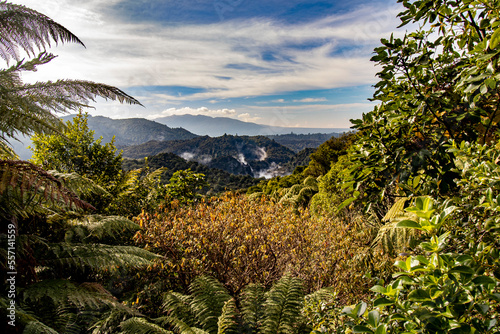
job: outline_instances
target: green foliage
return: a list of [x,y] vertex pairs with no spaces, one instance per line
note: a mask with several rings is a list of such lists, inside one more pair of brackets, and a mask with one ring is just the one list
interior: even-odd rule
[[68,173],[75,172],[80,175],[88,178],[110,190],[112,184],[118,179],[121,173],[121,154],[117,154],[113,141],[111,143],[101,144],[102,138],[95,140],[93,136],[95,131],[90,130],[88,126],[88,115],[80,113],[68,122],[62,136],[54,135],[47,135],[39,134],[32,137],[33,145],[33,152],[32,161],[47,170],[56,170],[60,172]]
[[317,150],[310,156],[311,160],[306,171],[307,175],[312,175],[318,177],[327,174],[333,164],[337,162],[340,156],[347,154],[347,149],[351,146],[353,142],[357,140],[357,134],[352,132],[338,137],[333,137],[328,140],[319,146]]
[[490,141],[498,129],[498,115],[499,49],[495,42],[500,13],[497,1],[469,1],[465,2],[424,0],[420,1],[401,1],[406,9],[399,15],[404,25],[413,22],[422,23],[417,31],[408,33],[402,38],[382,39],[382,46],[375,49],[375,56],[371,59],[382,67],[373,99],[380,101],[380,105],[360,119],[352,121],[361,133],[352,151],[353,165],[348,178],[351,191],[361,191],[360,198],[365,204],[380,202],[386,195],[391,196],[397,194],[404,196],[426,194],[443,195],[454,190],[453,153],[446,150],[445,144],[450,140],[486,143]]
[[304,294],[302,280],[285,276],[275,283],[269,291],[265,293],[262,286],[253,284],[244,288],[239,302],[230,296],[224,286],[215,279],[205,276],[198,276],[190,286],[191,295],[183,295],[171,292],[165,296],[164,310],[168,313],[167,321],[173,326],[175,331],[179,333],[263,333],[308,333],[307,329],[304,325],[301,310]]

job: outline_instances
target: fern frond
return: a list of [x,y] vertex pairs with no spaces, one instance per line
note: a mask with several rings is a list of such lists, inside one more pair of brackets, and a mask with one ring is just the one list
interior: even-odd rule
[[59,243],[57,244],[51,244],[51,254],[45,258],[41,260],[42,264],[64,271],[69,269],[82,270],[88,269],[92,272],[98,272],[102,273],[109,272],[126,271],[144,267],[151,265],[152,261],[159,258],[159,256],[140,248],[131,246],[118,246],[99,244],[81,244]]
[[50,327],[39,321],[31,321],[26,325],[24,329],[23,334],[59,334],[58,332]]
[[53,170],[47,172],[50,174],[62,182],[63,182],[64,186],[79,196],[79,197],[86,196],[90,197],[92,195],[104,195],[109,194],[104,188],[96,183],[92,180],[86,177],[82,176],[77,173],[61,173]]
[[52,42],[58,43],[71,42],[77,43],[84,46],[83,42],[66,28],[44,15],[36,11],[21,5],[13,4],[2,1],[0,5],[0,57],[7,61],[12,58],[19,59],[19,51],[22,50],[30,55],[34,55],[35,50],[43,50],[46,46],[50,47]]
[[107,238],[115,240],[124,237],[131,236],[140,229],[140,226],[127,218],[120,216],[112,216],[91,215],[69,221],[69,224],[73,226],[73,229],[68,230],[66,233],[66,242],[70,242],[72,238],[70,237],[75,234],[79,235],[82,240],[92,237],[98,240],[102,240]]
[[159,326],[153,323],[149,322],[144,318],[138,317],[134,317],[129,319],[128,319],[120,324],[122,330],[119,334],[174,334],[170,331],[166,330]]
[[164,311],[168,314],[171,319],[175,318],[180,320],[184,323],[189,327],[195,326],[196,321],[194,313],[192,312],[191,305],[193,298],[189,295],[185,295],[175,292],[170,292],[165,295],[164,300],[162,307]]
[[415,243],[417,239],[418,234],[415,229],[399,228],[396,226],[399,221],[405,217],[400,215],[398,219],[394,219],[390,222],[380,227],[376,237],[375,238],[372,243],[372,247],[380,247],[387,253],[392,254],[399,253],[403,251],[409,247],[416,246]]
[[382,221],[389,221],[400,216],[404,214],[404,206],[408,199],[408,197],[402,197],[395,202],[391,208],[382,219]]
[[235,299],[233,298],[227,301],[226,301],[222,309],[222,312],[218,319],[218,330],[217,334],[229,334],[238,333],[239,326],[238,319],[238,315],[239,315]]
[[167,317],[167,322],[173,326],[176,333],[183,334],[212,334],[208,332],[196,327],[192,326],[190,326],[186,323],[180,319],[175,317]]
[[28,286],[24,291],[22,301],[28,305],[36,305],[40,303],[45,303],[49,300],[57,307],[70,305],[79,308],[86,308],[97,309],[103,306],[121,307],[121,305],[110,293],[97,283],[90,283],[76,284],[67,280],[45,280]]
[[[64,186],[62,182],[41,168],[27,161],[0,160],[0,202],[3,204],[0,213],[4,218],[11,219],[7,216],[26,216],[30,213],[25,210],[36,209],[36,205],[40,205],[45,202],[55,205],[64,205],[70,208],[93,209],[91,205],[79,199],[77,195]],[[26,202],[33,203],[27,207]]]
[[248,329],[250,333],[255,333],[259,323],[263,315],[263,308],[262,306],[265,300],[264,289],[262,285],[258,284],[249,284],[243,289],[241,297],[241,311],[243,323]]
[[266,295],[266,300],[264,304],[264,317],[262,326],[260,328],[260,333],[269,334],[276,334],[280,333],[287,334],[296,332],[301,315],[301,311],[304,299],[304,290],[302,280],[288,276],[283,276],[278,282],[274,284],[270,291]]
[[218,327],[218,319],[221,314],[225,302],[231,299],[231,297],[225,288],[220,282],[213,278],[208,276],[200,276],[195,278],[189,289],[193,298],[191,304],[191,308],[196,318],[204,330],[210,333],[217,333]]

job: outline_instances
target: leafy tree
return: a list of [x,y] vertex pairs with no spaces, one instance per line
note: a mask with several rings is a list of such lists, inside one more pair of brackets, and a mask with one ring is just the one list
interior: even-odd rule
[[406,196],[431,192],[437,196],[447,193],[455,187],[453,180],[457,175],[453,171],[453,153],[446,150],[444,144],[451,140],[487,143],[494,138],[498,128],[499,88],[500,13],[498,1],[400,0],[406,9],[399,14],[403,25],[419,22],[420,27],[417,31],[408,33],[402,38],[382,39],[382,46],[376,48],[372,60],[382,67],[373,100],[380,100],[380,105],[360,119],[352,121],[361,133],[352,150],[354,166],[348,179],[353,194],[366,204],[379,202],[385,197]]
[[109,143],[102,144],[102,138],[94,139],[94,131],[90,130],[87,123],[88,119],[86,114],[79,113],[71,121],[67,121],[66,128],[62,131],[62,135],[51,135],[37,134],[32,137],[33,145],[33,152],[32,161],[46,170],[55,170],[65,173],[70,173],[74,172],[80,175],[88,178],[110,190],[120,177],[122,171],[121,166],[122,160],[121,153],[118,153],[113,141]]

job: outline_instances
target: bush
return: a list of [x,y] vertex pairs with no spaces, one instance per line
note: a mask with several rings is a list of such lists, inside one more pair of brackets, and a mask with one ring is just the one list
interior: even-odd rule
[[363,277],[369,266],[373,266],[369,253],[369,236],[357,227],[358,222],[352,218],[344,223],[321,217],[313,216],[306,210],[300,211],[300,215],[293,214],[290,209],[263,199],[257,202],[247,200],[245,196],[228,195],[201,203],[193,207],[185,207],[164,212],[144,213],[137,218],[144,229],[136,235],[136,240],[147,248],[166,256],[166,268],[176,272],[186,287],[195,276],[202,274],[210,274],[226,285],[232,294],[241,290],[243,286],[252,283],[260,283],[268,287],[287,272],[296,277],[302,278],[308,291],[330,285],[336,286],[343,297],[361,295],[366,289],[366,282]]

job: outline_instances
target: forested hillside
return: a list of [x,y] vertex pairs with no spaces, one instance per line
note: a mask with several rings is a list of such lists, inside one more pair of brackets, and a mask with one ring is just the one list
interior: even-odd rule
[[[53,42],[83,44],[72,32],[38,12],[5,2],[0,3],[1,57],[8,62],[0,72],[2,93],[0,97],[0,196],[2,291],[0,298],[2,333],[116,333],[123,334],[178,333],[287,333],[414,333],[500,333],[500,169],[499,116],[500,96],[500,1],[399,0],[403,8],[398,17],[408,31],[399,37],[387,36],[375,50],[372,60],[380,68],[373,98],[379,105],[352,122],[356,131],[328,139],[312,153],[303,150],[300,161],[309,161],[291,174],[260,181],[243,192],[214,189],[210,195],[203,194],[217,178],[229,178],[228,184],[247,187],[255,180],[248,176],[211,175],[206,166],[182,159],[172,153],[245,160],[250,168],[269,162],[286,163],[294,152],[265,137],[244,138],[226,135],[220,138],[198,137],[186,142],[174,142],[167,152],[140,161],[124,160],[114,143],[96,139],[83,112],[66,124],[56,117],[62,112],[84,108],[97,96],[132,104],[141,103],[116,87],[87,81],[69,80],[24,84],[19,73],[47,64],[55,57],[43,51]],[[33,135],[33,160],[18,160],[10,145],[21,135]]]
[[[96,138],[102,137],[104,142],[107,143],[111,141],[114,136],[116,146],[121,147],[141,144],[150,141],[188,140],[198,136],[182,128],[171,128],[163,124],[141,118],[116,119],[100,116],[92,116],[88,115],[88,126],[95,132]],[[73,118],[74,115],[61,118],[66,121]]]

